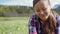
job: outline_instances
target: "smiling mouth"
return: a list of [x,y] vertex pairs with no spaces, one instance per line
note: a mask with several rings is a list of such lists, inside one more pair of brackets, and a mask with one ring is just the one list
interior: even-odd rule
[[47,16],[46,15],[42,15],[39,17],[43,18],[47,18]]
[[41,17],[46,17],[46,15],[41,15]]

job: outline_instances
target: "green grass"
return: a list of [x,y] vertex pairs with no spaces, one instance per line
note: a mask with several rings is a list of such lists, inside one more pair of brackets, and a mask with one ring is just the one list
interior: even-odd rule
[[0,34],[28,34],[28,23],[29,17],[0,17]]

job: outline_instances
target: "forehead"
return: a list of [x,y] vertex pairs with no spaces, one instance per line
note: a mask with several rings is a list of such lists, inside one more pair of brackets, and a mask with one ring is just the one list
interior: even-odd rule
[[49,5],[48,1],[39,1],[39,2],[35,4],[35,8],[47,8]]

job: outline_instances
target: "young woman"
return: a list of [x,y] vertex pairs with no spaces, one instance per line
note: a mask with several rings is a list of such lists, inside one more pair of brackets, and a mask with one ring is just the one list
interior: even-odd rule
[[29,21],[29,34],[60,34],[59,32],[60,22],[60,18],[55,12],[51,11],[51,8],[49,0],[33,0],[33,7],[35,11],[35,14],[31,16],[30,20]]

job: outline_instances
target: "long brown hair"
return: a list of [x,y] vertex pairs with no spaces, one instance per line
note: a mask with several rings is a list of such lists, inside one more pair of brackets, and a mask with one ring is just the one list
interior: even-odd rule
[[[40,1],[41,0],[33,0],[33,7],[34,7],[36,3]],[[49,4],[50,6],[50,1],[48,0],[47,0]]]
[[44,25],[45,27],[44,28],[44,32],[47,34],[54,34],[55,32],[57,20],[56,19],[55,13],[52,11],[50,15],[47,20],[46,24]]
[[[44,29],[45,34],[54,34],[56,32],[54,32],[56,28],[56,26],[57,20],[56,22],[55,12],[51,11],[51,13],[47,20],[46,24],[43,25],[45,26]],[[37,2],[41,0],[33,0],[33,8]],[[49,0],[47,0],[49,4],[50,6],[50,4]]]

